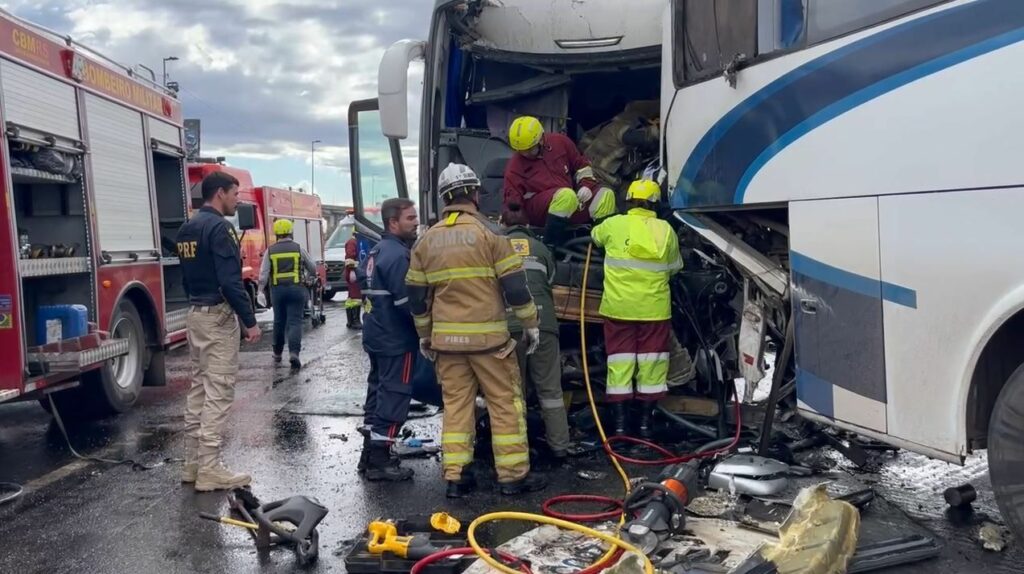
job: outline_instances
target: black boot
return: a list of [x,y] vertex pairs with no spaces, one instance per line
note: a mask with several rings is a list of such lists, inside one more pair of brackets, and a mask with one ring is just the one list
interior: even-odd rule
[[302,364],[298,354],[290,354],[289,362],[291,370],[297,370],[301,369]]
[[467,478],[463,477],[460,481],[447,481],[446,497],[456,499],[465,497],[472,493],[476,486],[475,481],[471,478]]
[[517,495],[525,493],[540,491],[547,487],[548,482],[546,478],[538,474],[530,473],[523,478],[517,481],[500,484],[500,491],[502,495]]
[[361,475],[365,473],[367,468],[370,453],[371,443],[368,432],[364,436],[362,449],[359,461],[357,467],[357,472]]
[[353,317],[352,328],[356,330],[362,330],[361,317],[361,308],[356,307],[352,309]]
[[650,440],[654,437],[654,420],[653,416],[654,410],[654,403],[642,401],[639,403],[640,413],[640,417],[638,429],[638,434],[641,439]]
[[401,467],[398,460],[391,457],[388,443],[381,441],[370,441],[370,452],[365,475],[369,481],[385,481],[394,482],[412,479],[414,472],[410,469]]
[[353,308],[347,306],[345,310],[346,314],[346,328],[352,328],[353,324]]
[[608,436],[622,436],[627,434],[628,403],[624,401],[618,401],[610,404],[612,419],[612,429]]

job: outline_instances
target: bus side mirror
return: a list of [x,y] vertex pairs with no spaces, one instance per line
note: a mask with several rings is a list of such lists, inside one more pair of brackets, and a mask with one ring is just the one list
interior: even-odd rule
[[247,203],[239,203],[236,209],[236,213],[238,220],[238,226],[241,231],[245,231],[257,228],[255,205]]
[[386,50],[378,69],[378,95],[382,132],[387,138],[404,139],[408,136],[408,75],[410,62],[425,58],[426,42],[410,40],[401,40]]

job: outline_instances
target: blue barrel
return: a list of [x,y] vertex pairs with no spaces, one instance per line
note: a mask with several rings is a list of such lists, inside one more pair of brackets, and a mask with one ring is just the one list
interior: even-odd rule
[[36,327],[36,345],[43,345],[61,340],[80,337],[88,334],[88,309],[82,305],[59,305],[41,306],[37,308]]

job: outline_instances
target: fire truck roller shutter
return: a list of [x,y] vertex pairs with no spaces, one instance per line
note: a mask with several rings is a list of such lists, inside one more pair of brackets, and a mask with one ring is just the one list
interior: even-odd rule
[[162,143],[168,144],[177,148],[181,149],[181,136],[179,128],[169,123],[147,116],[148,127],[150,137],[155,140]]
[[322,224],[320,220],[308,220],[308,231],[309,245],[308,252],[314,263],[319,262],[324,260],[322,232]]
[[3,100],[5,121],[41,132],[80,141],[79,122],[74,87],[6,60],[0,60],[0,81],[3,87]]
[[153,226],[153,208],[150,197],[146,158],[149,150],[143,137],[142,114],[92,94],[86,94],[85,98],[92,173],[92,194],[95,200],[100,250],[108,252],[148,252],[156,249]]

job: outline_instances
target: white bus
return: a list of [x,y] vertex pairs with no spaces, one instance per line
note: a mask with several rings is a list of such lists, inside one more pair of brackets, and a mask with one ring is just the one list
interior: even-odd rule
[[[764,363],[765,338],[781,346],[790,325],[795,352],[796,397],[803,416],[950,462],[961,463],[969,453],[987,448],[995,493],[1006,521],[1024,535],[1024,227],[1024,164],[1017,134],[1024,133],[1024,76],[1014,71],[1024,52],[1024,3],[1015,0],[656,0],[570,2],[458,0],[437,2],[427,42],[403,41],[389,49],[380,67],[378,133],[362,130],[354,140],[374,138],[390,155],[395,194],[406,194],[399,141],[408,136],[407,73],[411,60],[425,60],[419,143],[419,198],[424,221],[437,218],[436,173],[450,161],[464,161],[484,176],[484,210],[500,208],[502,166],[511,153],[503,139],[512,117],[526,112],[581,141],[632,102],[658,100],[660,141],[654,156],[675,217],[690,231],[691,273],[722,274],[728,284],[706,290],[722,297],[695,301],[717,338],[710,346],[738,373],[754,378]],[[357,140],[353,160],[366,172],[387,153],[361,159]],[[725,298],[736,321],[715,321]]]

